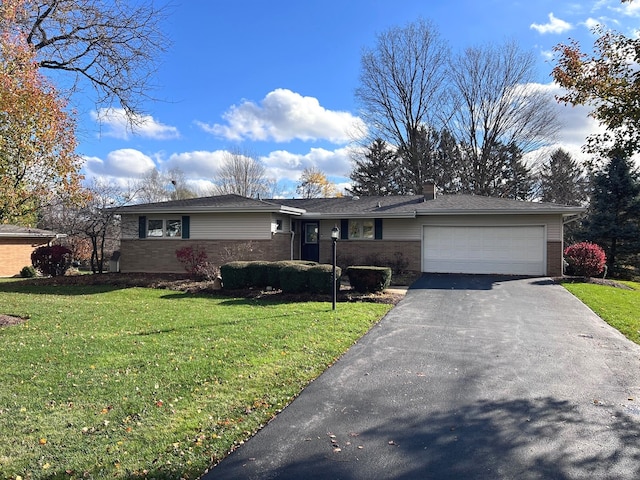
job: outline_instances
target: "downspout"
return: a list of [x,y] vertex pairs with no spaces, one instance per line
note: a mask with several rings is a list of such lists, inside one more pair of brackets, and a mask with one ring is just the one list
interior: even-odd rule
[[295,232],[292,228],[291,230],[291,234],[290,249],[290,260],[293,260],[294,258],[294,244]]

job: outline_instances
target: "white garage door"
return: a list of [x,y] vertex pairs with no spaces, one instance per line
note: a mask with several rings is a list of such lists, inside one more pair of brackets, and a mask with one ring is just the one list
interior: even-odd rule
[[546,272],[544,226],[498,226],[494,227],[460,226],[423,226],[423,257],[422,266],[424,272],[451,273],[531,275],[544,275]]

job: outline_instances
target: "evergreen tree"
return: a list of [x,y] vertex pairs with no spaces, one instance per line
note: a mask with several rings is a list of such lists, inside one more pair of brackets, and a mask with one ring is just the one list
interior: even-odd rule
[[543,165],[540,171],[539,177],[541,200],[544,202],[549,202],[567,205],[582,205],[587,199],[587,180],[584,171],[572,157],[570,154],[562,149],[557,149],[552,153],[548,162]]
[[444,193],[457,193],[460,189],[460,180],[463,157],[460,149],[451,133],[447,130],[437,131],[434,127],[421,126],[414,137],[413,151],[410,155],[405,149],[400,149],[399,154],[401,158],[400,164],[400,181],[402,193],[409,194],[422,194],[425,182],[434,182],[439,190]]
[[497,153],[502,157],[503,166],[502,167],[501,184],[496,186],[494,195],[517,200],[529,200],[533,189],[534,180],[530,170],[525,164],[522,157],[522,150],[513,143],[507,146],[502,146],[497,149]]
[[609,161],[604,170],[595,174],[589,215],[585,223],[585,235],[587,239],[603,247],[607,255],[607,263],[609,271],[613,273],[619,273],[619,267],[624,264],[633,262],[633,257],[640,253],[640,173],[632,167],[631,160],[620,150],[614,150]]
[[398,172],[398,158],[396,154],[383,139],[377,138],[369,147],[362,157],[354,160],[354,168],[350,175],[350,177],[353,182],[350,193],[363,196],[372,195],[392,195],[401,193],[400,187],[397,182]]
[[533,188],[533,178],[530,170],[523,161],[522,151],[515,143],[505,144],[498,143],[491,146],[482,163],[477,163],[477,156],[471,154],[469,145],[461,145],[464,156],[461,169],[461,192],[470,194],[525,200],[529,199]]

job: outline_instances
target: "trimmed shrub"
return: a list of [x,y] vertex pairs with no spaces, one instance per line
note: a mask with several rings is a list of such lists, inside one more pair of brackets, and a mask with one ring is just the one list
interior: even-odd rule
[[391,268],[387,267],[361,266],[351,266],[347,268],[347,274],[351,285],[356,291],[361,293],[374,292],[380,292],[389,287],[392,273]]
[[[309,290],[313,293],[332,293],[333,291],[332,283],[333,269],[332,265],[323,264],[319,265],[311,266],[309,270]],[[336,266],[336,287],[339,291],[341,272],[341,268]]]
[[247,280],[250,287],[263,288],[269,285],[268,280],[268,268],[271,262],[263,261],[249,261],[246,266],[247,272]]
[[26,266],[22,268],[20,273],[20,277],[25,278],[33,278],[37,276],[37,274],[36,269],[32,266]]
[[309,287],[309,270],[313,267],[302,263],[290,263],[281,267],[279,271],[279,280],[281,291],[288,293],[300,293],[308,291]]
[[606,263],[606,255],[604,251],[599,245],[588,242],[581,242],[570,246],[565,249],[564,253],[568,266],[567,273],[578,276],[591,277],[601,274],[604,270]]
[[42,246],[37,248],[31,255],[32,265],[44,275],[53,277],[58,276],[63,276],[71,265],[71,261],[72,251],[65,247],[60,245],[55,245],[51,246]]
[[234,261],[221,266],[220,269],[224,289],[238,289],[247,288],[250,286],[247,266],[249,262],[243,261]]
[[306,265],[310,266],[317,265],[317,262],[297,260],[285,260],[281,261],[268,262],[267,270],[267,286],[271,286],[275,289],[281,289],[280,280],[280,271],[283,267],[291,265]]

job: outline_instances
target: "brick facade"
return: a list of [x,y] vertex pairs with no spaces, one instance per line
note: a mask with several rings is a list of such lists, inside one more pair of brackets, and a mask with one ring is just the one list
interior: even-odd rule
[[0,239],[0,277],[11,277],[19,274],[23,267],[32,265],[31,254],[37,247],[48,244],[40,239],[26,238]]
[[124,273],[146,272],[153,273],[184,273],[184,267],[177,259],[175,250],[187,247],[203,247],[207,253],[209,261],[217,266],[233,260],[277,260],[290,259],[290,236],[283,234],[274,234],[271,240],[234,241],[228,240],[184,240],[162,239],[121,239],[120,271]]
[[[415,241],[351,240],[338,240],[337,247],[337,264],[341,266],[356,265],[368,265],[374,263],[371,259],[376,259],[378,263],[385,263],[391,267],[398,259],[406,263],[406,270],[421,272],[421,241]],[[320,263],[332,263],[332,246],[330,240],[320,241]]]
[[559,277],[563,275],[563,246],[562,242],[558,241],[547,241],[547,275],[553,277]]

